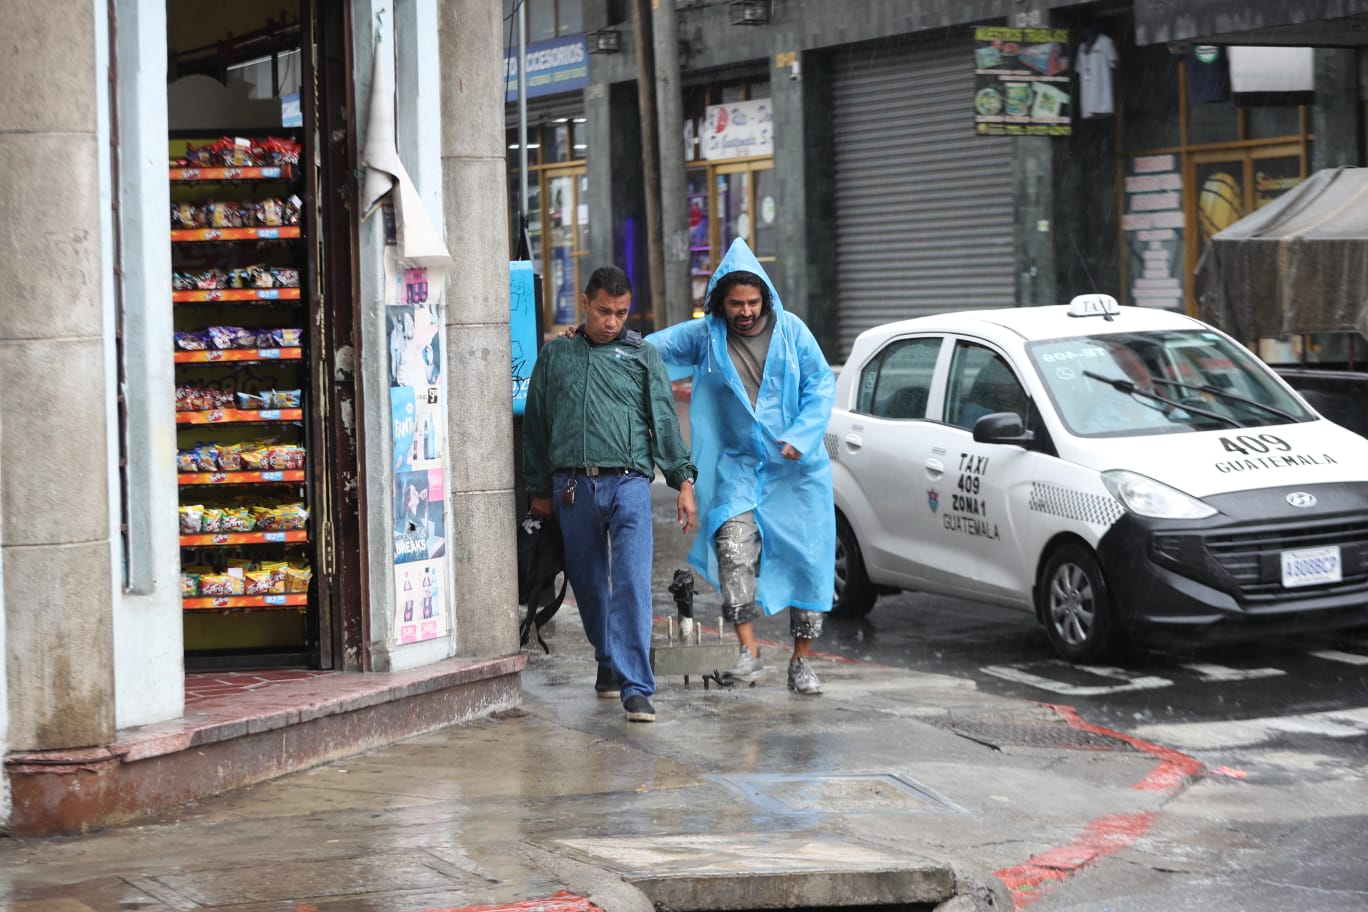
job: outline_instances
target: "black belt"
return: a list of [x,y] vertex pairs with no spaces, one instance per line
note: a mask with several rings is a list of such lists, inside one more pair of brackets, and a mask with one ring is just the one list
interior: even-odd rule
[[554,470],[557,474],[564,474],[585,475],[590,477],[605,476],[625,476],[637,470],[629,467],[614,466],[610,467],[592,466],[584,467],[561,467]]

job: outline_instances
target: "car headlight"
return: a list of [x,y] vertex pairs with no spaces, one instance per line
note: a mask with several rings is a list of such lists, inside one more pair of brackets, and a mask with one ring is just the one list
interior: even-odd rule
[[1218,511],[1200,500],[1171,487],[1134,472],[1126,470],[1111,470],[1102,473],[1101,478],[1108,491],[1130,511],[1145,517],[1168,519],[1198,519],[1215,515]]

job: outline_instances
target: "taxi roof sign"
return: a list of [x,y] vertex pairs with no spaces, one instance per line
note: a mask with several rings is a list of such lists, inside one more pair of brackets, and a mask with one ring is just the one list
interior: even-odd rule
[[1120,306],[1113,296],[1102,294],[1087,294],[1074,297],[1070,302],[1067,313],[1072,317],[1084,317],[1099,316],[1109,320],[1120,313]]

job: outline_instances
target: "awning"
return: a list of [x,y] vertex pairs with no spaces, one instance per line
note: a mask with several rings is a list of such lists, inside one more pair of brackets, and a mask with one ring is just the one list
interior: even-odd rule
[[1134,0],[1136,42],[1140,45],[1186,42],[1228,45],[1269,45],[1323,47],[1352,47],[1368,45],[1368,0],[1206,0],[1198,4],[1191,0]]
[[1196,269],[1196,290],[1201,318],[1245,342],[1291,334],[1356,330],[1368,336],[1368,168],[1339,168],[1319,171],[1275,201],[1216,234],[1203,253]]

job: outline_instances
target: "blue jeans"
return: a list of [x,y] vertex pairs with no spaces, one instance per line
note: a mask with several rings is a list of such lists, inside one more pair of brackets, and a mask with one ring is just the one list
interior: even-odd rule
[[[650,479],[640,474],[594,477],[558,473],[553,476],[553,504],[564,542],[566,576],[575,595],[585,631],[600,667],[610,667],[619,683],[622,701],[636,695],[649,697],[656,691],[649,655],[652,625],[651,577],[653,557],[653,536]],[[571,484],[575,485],[573,505],[563,503],[564,490]]]

